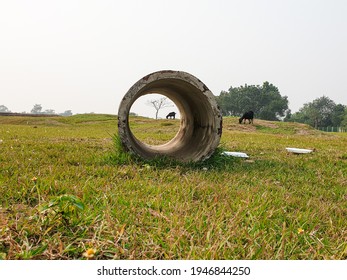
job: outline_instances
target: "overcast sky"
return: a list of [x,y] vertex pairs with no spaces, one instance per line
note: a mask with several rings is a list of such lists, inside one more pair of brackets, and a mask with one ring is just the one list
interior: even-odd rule
[[[324,95],[339,103],[347,105],[347,0],[339,0],[173,0],[120,1],[114,0],[0,0],[0,105],[5,105],[13,112],[30,111],[37,102],[45,109],[52,109],[59,113],[69,109],[76,113],[94,112],[117,114],[120,101],[129,88],[142,77],[152,72],[165,69],[186,71],[203,81],[216,96],[222,91],[242,85],[260,85],[266,80],[278,87],[281,94],[288,96],[290,107],[294,113],[304,104]],[[141,115],[147,112],[154,115],[153,108],[141,103],[138,107]]]

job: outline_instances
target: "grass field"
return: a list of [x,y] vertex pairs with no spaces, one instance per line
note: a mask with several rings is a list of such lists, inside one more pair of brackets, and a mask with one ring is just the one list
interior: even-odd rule
[[[347,259],[347,135],[322,133],[299,124],[255,120],[254,125],[239,125],[236,118],[224,118],[221,147],[212,158],[203,163],[181,164],[168,160],[145,161],[125,154],[117,148],[117,121],[114,115],[77,115],[69,117],[0,117],[0,259],[257,259]],[[143,118],[133,118],[131,124],[133,131],[139,139],[150,144],[158,144],[169,140],[178,130],[179,120],[151,120]],[[219,155],[222,150],[246,152],[251,157],[247,160]],[[296,155],[287,153],[285,147],[310,148],[315,150],[312,154]]]

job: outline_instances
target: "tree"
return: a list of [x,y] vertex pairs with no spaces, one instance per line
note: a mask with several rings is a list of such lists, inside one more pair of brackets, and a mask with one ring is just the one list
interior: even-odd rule
[[[309,103],[304,104],[304,105],[297,113],[293,114],[291,120],[299,122],[308,124],[314,127],[314,128],[332,126],[333,124],[332,117],[336,106],[335,102],[326,96],[321,97],[316,99]],[[336,116],[340,110],[338,106],[336,113]]]
[[65,112],[60,114],[62,116],[69,116],[73,115],[73,114],[71,110],[66,110]]
[[55,110],[51,109],[48,109],[44,111],[44,114],[53,115],[55,115]]
[[42,106],[39,104],[35,104],[32,110],[31,111],[32,114],[38,114],[42,113]]
[[224,115],[235,116],[240,116],[246,111],[252,110],[255,114],[256,117],[267,120],[276,120],[283,119],[286,115],[288,111],[288,101],[287,96],[281,96],[279,92],[278,88],[268,82],[264,82],[262,86],[247,85],[236,88],[231,87],[228,92],[224,91],[221,92],[220,96],[217,96],[217,101]]
[[343,119],[341,123],[341,127],[345,129],[347,129],[347,109]]
[[340,126],[344,119],[346,114],[347,114],[347,107],[341,104],[337,104],[334,108],[332,112],[331,119],[332,125],[335,126]]
[[0,112],[7,113],[11,112],[10,111],[5,105],[0,105]]
[[162,98],[154,100],[149,100],[147,101],[147,105],[152,106],[155,108],[156,112],[155,118],[158,119],[158,114],[160,109],[166,108],[168,107],[172,107],[174,106],[170,100],[166,97],[162,97]]
[[283,121],[287,122],[288,120],[289,122],[292,116],[292,114],[291,109],[287,109],[285,113],[285,119],[284,117]]

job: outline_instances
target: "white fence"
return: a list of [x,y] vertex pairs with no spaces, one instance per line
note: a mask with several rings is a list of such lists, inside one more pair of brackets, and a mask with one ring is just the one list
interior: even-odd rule
[[346,128],[338,127],[318,127],[319,130],[327,132],[347,132],[347,129]]

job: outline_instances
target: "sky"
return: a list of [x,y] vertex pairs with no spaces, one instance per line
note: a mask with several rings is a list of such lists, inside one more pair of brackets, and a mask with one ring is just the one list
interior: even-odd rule
[[[108,0],[10,0],[0,0],[0,105],[4,105],[13,112],[29,112],[35,104],[42,104],[43,110],[52,109],[59,113],[70,110],[75,114],[91,112],[117,114],[120,101],[131,86],[140,79],[150,73],[161,70],[174,70],[185,71],[197,77],[217,96],[224,90],[243,85],[261,85],[265,80],[277,86],[282,96],[288,96],[289,108],[294,112],[298,111],[304,104],[324,95],[338,103],[347,104],[347,1],[341,0],[167,0],[126,1]],[[141,115],[155,116],[155,111],[143,100],[135,103],[131,110]],[[146,94],[148,100],[153,98]]]

